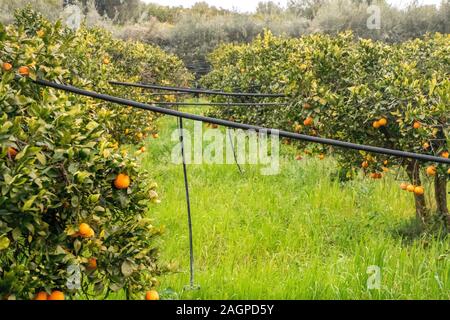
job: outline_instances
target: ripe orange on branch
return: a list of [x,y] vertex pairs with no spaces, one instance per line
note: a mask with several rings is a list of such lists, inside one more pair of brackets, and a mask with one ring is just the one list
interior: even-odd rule
[[309,126],[313,124],[313,120],[314,121],[312,117],[308,117],[304,120],[303,124],[306,126]]
[[422,186],[418,186],[414,188],[414,193],[417,195],[423,195],[424,193],[424,188]]
[[18,153],[18,152],[15,148],[9,147],[8,146],[7,152],[8,156],[12,159],[14,159]]
[[406,183],[401,183],[400,186],[401,189],[406,191],[408,186],[408,184]]
[[387,119],[385,118],[381,118],[378,122],[380,126],[386,126],[387,124]]
[[29,68],[26,66],[22,66],[18,69],[18,73],[22,76],[29,76],[30,72]]
[[95,258],[91,258],[88,260],[88,264],[87,267],[89,270],[93,270],[97,269],[97,259]]
[[128,175],[121,173],[116,177],[116,178],[114,181],[114,186],[118,189],[127,189],[130,185],[130,178]]
[[64,293],[60,291],[56,290],[52,292],[48,298],[48,300],[65,300]]
[[427,175],[431,176],[435,176],[436,174],[436,167],[434,166],[430,166],[428,167],[427,167],[426,171]]
[[47,300],[48,298],[48,294],[44,291],[40,291],[42,292],[38,292],[35,296],[34,300]]
[[408,185],[406,190],[409,192],[414,192],[415,188],[415,186],[410,184]]
[[380,173],[371,173],[370,176],[372,179],[380,179],[382,178],[382,174]]
[[417,121],[415,121],[413,125],[414,130],[415,129],[419,129],[421,127],[421,123]]
[[9,62],[4,62],[2,66],[3,70],[6,71],[10,71],[12,68],[12,64],[8,63]]
[[148,300],[159,300],[159,295],[157,291],[155,290],[151,290],[146,292],[146,295],[145,299]]
[[88,225],[90,224],[85,223],[81,223],[79,226],[79,232],[80,236],[87,238],[93,237],[95,234],[94,230]]

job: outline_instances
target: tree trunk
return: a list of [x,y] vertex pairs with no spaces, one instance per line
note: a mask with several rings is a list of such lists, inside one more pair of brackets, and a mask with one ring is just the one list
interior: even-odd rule
[[[441,217],[444,224],[449,228],[450,226],[450,219],[449,212],[447,204],[447,178],[446,174],[441,174],[437,173],[434,180],[435,196],[436,205],[437,209],[437,214]],[[437,140],[434,141],[433,147],[438,150],[441,148],[445,147],[447,139],[445,132],[442,125],[442,127],[438,127],[439,129],[436,136]],[[441,123],[446,123],[446,119],[441,119]]]
[[447,178],[445,174],[437,174],[434,181],[435,195],[436,204],[437,208],[437,212],[442,218],[444,222],[447,226],[447,228],[450,227],[450,217],[447,202]]
[[[426,205],[425,195],[420,195],[414,194],[415,201],[416,215],[417,220],[423,225],[426,224],[426,220],[429,215],[429,210]],[[407,166],[407,173],[412,184],[416,186],[421,186],[420,171],[420,167],[418,161],[413,161],[415,162],[410,162]]]

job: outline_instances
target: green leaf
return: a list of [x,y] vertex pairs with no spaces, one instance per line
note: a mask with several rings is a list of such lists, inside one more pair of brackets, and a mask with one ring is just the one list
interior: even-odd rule
[[20,229],[21,228],[17,227],[12,231],[12,236],[15,241],[16,241],[20,238],[22,234]]
[[81,242],[77,239],[76,239],[73,244],[75,252],[75,254],[79,254],[78,253],[81,247]]
[[9,237],[8,239],[6,236],[2,236],[1,238],[0,236],[0,250],[3,250],[8,248],[10,243]]
[[127,260],[126,260],[122,263],[121,267],[121,271],[124,276],[127,277],[131,276],[131,275],[134,271],[135,267],[134,263],[131,262]]
[[36,152],[36,157],[41,164],[44,165],[46,164],[46,158],[44,154],[40,152],[38,152],[37,154]]
[[32,206],[34,202],[37,197],[37,195],[35,195],[33,196],[25,202],[22,208],[22,211],[26,211],[30,210],[30,209]]

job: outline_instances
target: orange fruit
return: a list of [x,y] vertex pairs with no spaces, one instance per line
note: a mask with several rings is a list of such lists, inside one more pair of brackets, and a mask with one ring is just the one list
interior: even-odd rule
[[424,193],[424,188],[422,186],[418,186],[414,188],[414,193],[417,195],[423,195]]
[[410,184],[408,185],[406,190],[409,192],[414,192],[415,188],[415,186]]
[[387,123],[387,119],[383,118],[381,118],[378,122],[380,126],[385,126]]
[[94,230],[86,223],[81,223],[79,226],[79,233],[82,237],[89,238],[94,236],[95,234]]
[[448,169],[447,173],[450,174],[450,169]]
[[145,152],[146,150],[146,148],[144,146],[139,149],[141,152]]
[[145,299],[148,300],[159,300],[159,295],[157,291],[155,290],[151,290],[146,292],[146,295]]
[[104,58],[103,60],[103,64],[109,64],[110,62],[111,61],[107,58]]
[[44,291],[40,291],[42,292],[38,292],[35,296],[34,300],[47,300],[48,298],[48,294]]
[[368,168],[369,166],[369,165],[368,161],[364,161],[363,163],[362,161],[361,167],[364,168]]
[[97,267],[97,259],[95,258],[90,258],[88,261],[87,269],[88,268],[90,270],[95,270]]
[[374,121],[373,124],[372,124],[375,129],[378,129],[380,127],[380,123],[378,121]]
[[12,68],[12,64],[8,63],[9,62],[4,62],[2,66],[3,70],[6,71],[10,71]]
[[401,182],[400,187],[402,190],[407,190],[408,184],[406,183],[402,183]]
[[48,298],[48,300],[65,300],[64,293],[60,291],[56,290],[52,292]]
[[382,167],[383,172],[387,172],[385,173],[389,172],[389,168],[386,167]]
[[309,126],[313,124],[313,120],[314,121],[312,117],[308,117],[304,120],[303,124],[306,126]]
[[29,68],[26,66],[22,66],[18,69],[18,73],[22,76],[28,76],[30,72]]
[[118,189],[127,189],[130,185],[130,178],[128,175],[121,173],[116,177],[116,178],[114,181],[114,186]]
[[18,153],[18,152],[15,148],[9,147],[8,146],[7,152],[8,156],[12,159],[14,159]]
[[429,142],[428,144],[427,142],[423,144],[423,147],[425,150],[429,148],[430,147]]
[[431,176],[435,176],[436,174],[436,167],[434,166],[430,166],[426,168],[426,171],[427,175]]
[[85,237],[90,238],[95,236],[95,233],[93,229],[91,227],[88,232],[85,236]]
[[441,156],[445,158],[449,158],[449,152],[447,151],[445,151],[441,153]]
[[386,166],[388,165],[388,160],[386,160],[382,163]]
[[300,160],[302,160],[302,156],[300,155],[296,155],[295,159],[299,161]]
[[417,121],[416,120],[413,124],[413,128],[415,129],[419,129],[421,127],[421,123]]
[[321,154],[318,156],[320,160],[323,160],[325,157],[325,155],[323,154]]
[[156,139],[159,137],[159,134],[157,133],[153,133],[152,136],[155,140]]

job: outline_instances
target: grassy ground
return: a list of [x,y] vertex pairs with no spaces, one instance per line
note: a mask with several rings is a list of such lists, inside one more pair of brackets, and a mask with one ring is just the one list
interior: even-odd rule
[[[201,286],[199,290],[183,290],[189,282],[189,256],[187,218],[182,167],[171,163],[170,156],[176,141],[171,141],[171,134],[176,128],[176,118],[165,117],[160,119],[160,138],[147,141],[147,152],[143,159],[142,167],[149,170],[159,184],[162,203],[152,207],[150,214],[161,225],[166,225],[166,230],[161,247],[161,259],[178,267],[179,272],[162,277],[160,290],[165,297],[195,299],[450,299],[450,239],[438,239],[427,236],[420,236],[412,239],[400,236],[414,214],[412,195],[399,190],[398,183],[391,176],[377,181],[359,179],[342,185],[332,178],[337,168],[332,159],[320,160],[311,158],[298,161],[294,160],[294,150],[282,145],[281,171],[277,176],[261,176],[258,166],[244,166],[245,173],[241,175],[235,165],[188,165],[193,221],[195,260],[195,283]],[[368,266],[377,265],[381,271],[381,289],[367,289]],[[192,121],[184,121],[187,128],[192,127]]]

